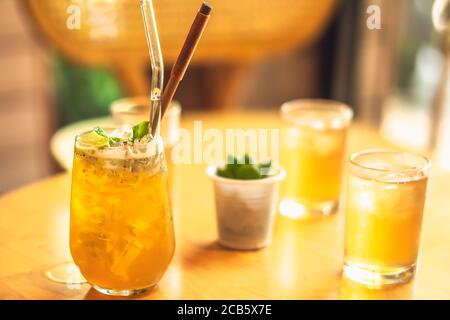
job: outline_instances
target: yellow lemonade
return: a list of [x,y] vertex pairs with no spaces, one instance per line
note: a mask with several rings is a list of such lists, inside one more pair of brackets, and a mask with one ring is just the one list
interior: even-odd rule
[[321,202],[334,201],[338,199],[341,191],[341,181],[346,139],[346,130],[342,129],[318,131],[305,128],[290,128],[287,133],[285,147],[282,154],[283,164],[286,170],[289,174],[283,185],[283,195],[289,198],[297,199],[301,202]]
[[[426,173],[417,171],[418,165],[401,165],[397,160],[405,156],[399,153],[396,163],[392,163],[394,153],[386,155],[381,154],[378,159],[374,159],[364,162],[362,168],[357,168],[354,164],[349,177],[346,211],[345,263],[344,272],[349,278],[368,285],[379,286],[379,285],[406,281],[410,279],[414,273],[418,252],[427,181]],[[364,172],[371,169],[371,162],[373,170],[369,172]]]
[[70,242],[72,257],[83,275],[95,288],[104,293],[125,295],[154,286],[163,275],[173,256],[175,246],[172,217],[170,208],[164,154],[152,147],[150,143],[138,147],[123,146],[99,148],[86,147],[76,142],[73,170],[71,201]]
[[168,183],[168,187],[170,194],[170,199],[172,200],[173,193],[175,181],[174,171],[175,169],[175,165],[173,161],[172,156],[173,146],[166,146],[165,144],[165,150],[164,150],[167,167]]
[[281,162],[287,173],[286,179],[282,184],[282,201],[280,205],[280,212],[284,215],[293,217],[318,216],[334,213],[337,207],[340,194],[346,143],[347,129],[352,117],[352,112],[348,107],[337,102],[318,100],[301,100],[283,105],[282,112],[286,125],[283,129],[282,140]]

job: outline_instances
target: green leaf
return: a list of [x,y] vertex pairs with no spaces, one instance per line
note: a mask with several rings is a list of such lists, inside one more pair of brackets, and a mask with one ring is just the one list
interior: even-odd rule
[[134,141],[142,139],[145,136],[149,134],[149,121],[143,121],[133,127],[133,135],[132,140],[134,143]]
[[245,164],[253,164],[253,159],[247,154],[243,157],[243,161],[241,161]]
[[109,137],[105,130],[103,128],[97,127],[92,130],[98,135],[107,139],[109,145],[112,145],[118,143],[122,141],[119,137]]
[[225,168],[218,168],[216,174],[221,177],[226,178],[234,179],[232,178],[234,178],[232,173],[228,170]]
[[238,163],[238,159],[235,157],[231,155],[228,155],[227,158],[227,163],[225,169],[231,173],[231,175],[235,177],[239,165]]
[[253,164],[253,159],[247,154],[239,159],[232,155],[228,155],[226,165],[222,168],[218,168],[216,174],[221,177],[233,179],[246,180],[251,180],[262,179],[268,177],[269,172],[272,165],[272,161],[268,160],[264,161],[259,164]]
[[261,176],[258,167],[248,164],[243,164],[245,165],[240,165],[238,169],[236,174],[236,178],[242,180],[250,180],[261,179]]
[[93,129],[94,132],[103,137],[108,138],[108,136],[106,132],[103,128],[97,127]]
[[110,137],[109,136],[108,141],[110,145],[114,144],[119,143],[123,140],[122,139],[118,137]]

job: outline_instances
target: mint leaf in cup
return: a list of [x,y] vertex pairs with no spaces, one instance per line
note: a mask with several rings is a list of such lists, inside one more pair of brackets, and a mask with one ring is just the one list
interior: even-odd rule
[[270,160],[262,162],[259,164],[254,164],[252,159],[248,154],[238,160],[235,156],[230,155],[227,157],[227,161],[224,167],[218,168],[216,174],[221,177],[230,179],[245,180],[254,180],[266,178],[272,166],[272,161]]
[[235,156],[229,155],[228,155],[225,169],[230,177],[230,178],[234,178],[236,175],[236,174],[238,167],[238,160]]
[[228,170],[225,168],[218,168],[217,171],[217,175],[221,177],[226,178],[233,179],[234,177],[232,173]]
[[242,164],[244,165],[240,165],[237,171],[236,178],[240,180],[252,180],[261,179],[261,175],[258,168],[255,166],[248,164]]
[[246,154],[243,158],[242,161],[243,163],[247,165],[252,164],[253,164],[253,160],[250,156]]

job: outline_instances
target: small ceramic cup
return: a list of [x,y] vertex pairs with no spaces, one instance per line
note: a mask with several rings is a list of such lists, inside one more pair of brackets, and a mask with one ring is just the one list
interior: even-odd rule
[[207,168],[206,173],[212,179],[214,186],[219,242],[223,246],[231,249],[244,250],[255,250],[265,247],[271,243],[274,223],[277,208],[279,193],[279,183],[285,176],[285,171],[281,168],[278,169],[278,173],[263,179],[253,180],[236,180],[217,176],[217,165],[212,165]]

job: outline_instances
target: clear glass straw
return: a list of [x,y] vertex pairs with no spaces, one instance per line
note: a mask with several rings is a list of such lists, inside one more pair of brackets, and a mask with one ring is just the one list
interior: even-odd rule
[[152,0],[141,0],[140,2],[141,10],[143,17],[146,35],[149,48],[151,67],[152,72],[150,104],[150,126],[152,123],[156,116],[157,118],[157,129],[153,128],[149,131],[159,134],[159,130],[161,118],[161,96],[163,91],[164,81],[164,67],[158,32]]

